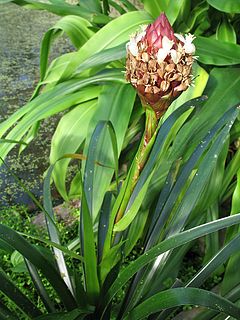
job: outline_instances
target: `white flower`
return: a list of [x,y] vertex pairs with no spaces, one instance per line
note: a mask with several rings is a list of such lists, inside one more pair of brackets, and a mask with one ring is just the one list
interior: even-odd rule
[[179,34],[175,34],[175,37],[179,39],[184,45],[183,48],[187,54],[194,54],[195,52],[195,47],[193,43],[192,42],[195,38],[195,36],[190,34],[190,33],[185,35],[185,39],[184,36]]
[[137,43],[135,38],[134,37],[129,39],[131,40],[126,44],[126,48],[130,51],[133,56],[137,56],[138,52],[138,48]]
[[143,25],[139,27],[141,32],[135,34],[130,37],[130,41],[126,44],[127,49],[130,51],[133,56],[137,56],[138,52],[139,52],[138,48],[138,44],[144,36],[145,36],[146,32],[145,30],[147,26]]
[[174,63],[177,64],[179,62],[181,55],[182,54],[173,49],[171,49],[170,52],[171,57]]
[[168,54],[170,54],[171,49],[174,43],[175,42],[169,39],[165,36],[162,39],[162,48],[159,49],[157,55],[157,57],[158,63],[162,63],[164,61]]

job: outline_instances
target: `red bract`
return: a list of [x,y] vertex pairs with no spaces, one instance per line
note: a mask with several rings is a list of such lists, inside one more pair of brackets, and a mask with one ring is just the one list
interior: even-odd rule
[[146,41],[148,48],[150,51],[154,51],[158,50],[163,47],[162,46],[162,40],[165,35],[169,40],[174,40],[172,41],[176,42],[176,39],[174,35],[174,31],[171,26],[165,14],[161,13],[159,17],[157,18],[155,22],[149,25],[146,30],[146,34],[142,41]]

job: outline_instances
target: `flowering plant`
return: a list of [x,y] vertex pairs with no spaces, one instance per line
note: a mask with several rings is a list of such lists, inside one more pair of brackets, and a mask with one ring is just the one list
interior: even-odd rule
[[[21,292],[4,271],[0,271],[1,291],[15,303],[25,318],[35,319],[143,319],[167,319],[181,313],[180,306],[188,304],[209,307],[212,313],[202,316],[207,319],[221,313],[239,319],[239,308],[235,303],[239,298],[238,279],[230,285],[223,282],[223,297],[209,290],[199,289],[208,277],[235,252],[239,251],[239,232],[229,228],[224,245],[220,250],[218,237],[212,233],[239,223],[236,174],[239,168],[239,151],[231,158],[228,154],[229,144],[239,136],[238,109],[234,106],[240,99],[235,92],[239,86],[239,69],[227,66],[239,63],[239,46],[215,39],[209,37],[205,4],[200,2],[191,14],[185,1],[183,13],[181,1],[174,1],[169,9],[154,22],[150,13],[154,16],[160,12],[159,2],[143,0],[147,11],[137,11],[129,1],[122,1],[129,12],[115,19],[108,16],[108,1],[82,1],[75,7],[65,3],[14,0],[17,3],[65,15],[44,37],[41,54],[41,78],[30,102],[0,125],[0,133],[7,135],[0,152],[3,158],[13,147],[7,143],[33,139],[41,120],[60,111],[68,110],[61,119],[53,137],[50,159],[51,165],[45,176],[44,191],[44,208],[49,236],[49,242],[38,238],[38,246],[33,245],[26,235],[17,233],[7,226],[0,224],[1,247],[5,250],[18,251],[24,259],[37,294],[42,303],[42,309],[36,306]],[[63,246],[52,206],[50,190],[51,175],[63,199],[80,196],[81,200],[79,232],[73,242]],[[194,274],[181,276],[182,264],[189,249],[199,237],[206,237],[206,257]],[[48,56],[51,42],[65,30],[76,47],[76,51],[61,56],[48,65]],[[81,166],[67,191],[66,182],[67,169],[71,159],[81,160]],[[233,215],[220,219],[218,209],[225,200],[228,204],[233,193]],[[45,277],[59,296],[53,303],[44,285]],[[14,318],[15,314],[1,303],[1,314]],[[127,47],[127,69],[124,77],[126,43],[133,32]],[[41,250],[40,242],[51,247],[52,252]],[[195,50],[194,43],[201,64],[193,63]],[[195,88],[191,87],[192,74],[198,75]],[[174,33],[168,18],[178,31],[185,34]],[[149,25],[136,32],[136,28],[143,24]],[[228,265],[230,274],[233,269],[232,262]],[[168,9],[168,1],[161,1]],[[197,35],[196,40],[189,32]],[[209,97],[201,96],[204,91]],[[136,96],[135,88],[138,93],[140,100]]]

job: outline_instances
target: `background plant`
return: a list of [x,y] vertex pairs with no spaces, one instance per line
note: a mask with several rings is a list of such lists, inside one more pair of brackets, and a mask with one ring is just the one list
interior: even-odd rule
[[[232,217],[214,222],[226,227],[225,221],[238,221],[238,216],[232,215],[239,211],[239,180],[238,149],[239,123],[235,106],[239,101],[239,47],[238,43],[239,5],[237,1],[228,1],[228,5],[219,1],[182,1],[169,5],[169,1],[143,1],[146,12],[137,10],[127,1],[123,1],[121,8],[113,2],[103,1],[82,2],[77,6],[54,2],[43,4],[36,1],[14,1],[19,4],[38,9],[46,9],[65,16],[44,36],[41,53],[41,79],[31,101],[0,125],[0,132],[9,140],[23,140],[29,143],[37,133],[40,120],[63,110],[69,110],[60,121],[52,141],[51,160],[54,182],[65,200],[82,194],[82,227],[81,232],[84,261],[85,290],[77,282],[78,276],[73,282],[78,291],[75,298],[86,291],[86,303],[80,306],[88,313],[107,316],[110,309],[105,308],[119,288],[138,271],[126,294],[129,303],[115,310],[119,318],[128,316],[134,319],[145,310],[158,313],[155,318],[166,319],[166,313],[159,314],[159,310],[176,306],[180,304],[212,303],[209,307],[219,304],[228,315],[232,306],[209,293],[210,299],[206,302],[203,298],[206,293],[190,288],[180,288],[156,293],[159,289],[164,290],[164,279],[170,279],[174,286],[201,286],[203,281],[238,249],[238,227],[228,229],[223,250],[217,233],[206,236],[205,267],[195,278],[184,284],[175,281],[183,258],[195,238],[193,229],[190,237],[180,231],[220,218],[231,211]],[[125,42],[138,25],[152,22],[151,14],[155,17],[164,10],[177,32],[193,32],[197,37],[195,42],[199,63],[195,65],[195,87],[190,89],[172,104],[162,121],[159,134],[149,159],[129,202],[127,214],[113,227],[113,222],[121,196],[117,191],[114,177],[115,157],[119,157],[119,178],[123,179],[127,176],[126,163],[129,168],[139,140],[139,135],[143,130],[143,112],[132,88],[124,82]],[[220,293],[235,303],[239,298],[239,278],[231,276],[239,258],[237,252],[228,262]],[[66,31],[78,51],[60,56],[48,66],[48,56],[51,42]],[[145,251],[156,245],[151,254],[143,255],[124,271],[120,271],[120,280],[113,281],[120,260],[127,256],[140,238]],[[73,180],[68,191],[65,182],[71,155],[57,162],[64,154],[84,153],[81,169]],[[77,306],[57,275],[50,282],[57,287],[67,310]],[[45,194],[45,207],[51,228],[49,232],[51,241],[59,243],[55,225],[52,220],[49,192]],[[108,4],[112,5],[121,13],[132,11],[114,19],[108,16]],[[123,241],[111,247],[112,230],[118,234],[123,232]],[[30,254],[18,247],[19,251],[42,271],[43,266],[32,259]],[[3,158],[11,149],[13,144],[3,143],[0,151]],[[208,100],[194,100],[179,108],[185,102],[202,94],[208,95]],[[157,267],[152,262],[162,251],[166,252],[158,261],[157,272],[150,272]],[[163,296],[173,300],[172,304],[161,305]],[[1,235],[10,234],[18,237],[14,232],[3,227]],[[208,312],[203,315],[204,319],[214,318],[217,314]],[[206,235],[211,228],[209,223],[200,235]],[[172,251],[180,238],[186,239],[178,242],[182,247]],[[99,223],[97,240],[94,227],[95,223]],[[116,140],[110,152],[109,147],[114,135]],[[96,257],[94,241],[97,241],[99,250]],[[94,139],[98,139],[98,149],[94,147]],[[72,258],[74,253],[65,250]],[[83,178],[83,188],[81,188],[81,174]],[[109,136],[110,122],[113,127]],[[86,233],[92,236],[85,240]],[[185,299],[188,293],[192,300]],[[95,176],[92,180],[90,169]],[[108,289],[108,281],[113,284]],[[96,310],[88,305],[96,305]],[[151,304],[151,310],[145,307]],[[141,269],[148,262],[148,266]]]

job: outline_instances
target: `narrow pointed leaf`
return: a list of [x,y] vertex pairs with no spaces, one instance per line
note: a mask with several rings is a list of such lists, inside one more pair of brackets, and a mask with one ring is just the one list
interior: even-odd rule
[[240,309],[234,304],[226,299],[219,296],[209,291],[201,289],[191,288],[177,288],[173,289],[170,289],[159,293],[146,300],[142,303],[129,312],[129,314],[123,319],[128,320],[138,320],[143,319],[148,316],[161,310],[178,306],[189,304],[194,305],[198,305],[206,307],[217,311],[220,313],[222,312],[237,319],[240,319]]

